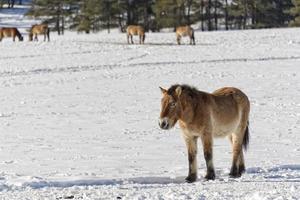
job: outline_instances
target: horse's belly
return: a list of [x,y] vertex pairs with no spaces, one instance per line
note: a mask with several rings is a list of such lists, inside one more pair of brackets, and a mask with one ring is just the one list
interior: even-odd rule
[[179,34],[183,37],[184,37],[188,36],[188,33],[184,33],[186,32]]
[[224,137],[231,134],[237,130],[238,126],[238,119],[236,119],[230,122],[225,123],[219,122],[214,121],[213,123],[212,130],[214,137]]
[[4,37],[11,37],[12,34],[9,32],[4,32],[3,36],[4,34]]

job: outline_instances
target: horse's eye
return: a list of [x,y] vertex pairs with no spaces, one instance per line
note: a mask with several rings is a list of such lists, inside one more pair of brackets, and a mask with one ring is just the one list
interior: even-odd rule
[[170,102],[170,107],[174,108],[176,105],[175,101],[174,103],[173,101],[171,104]]

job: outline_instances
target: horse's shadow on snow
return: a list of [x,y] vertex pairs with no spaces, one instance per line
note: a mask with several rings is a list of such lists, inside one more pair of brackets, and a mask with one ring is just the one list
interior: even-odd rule
[[[118,179],[102,179],[96,178],[80,179],[58,180],[45,180],[37,178],[37,180],[32,181],[23,183],[22,187],[30,187],[36,189],[48,187],[52,187],[65,188],[76,186],[97,186],[118,185],[122,186],[128,184],[151,185],[156,185],[181,184],[185,183],[184,177],[178,177],[174,178],[166,177],[153,177],[141,177]],[[246,173],[247,177],[240,181],[242,182],[300,182],[300,165],[279,165],[279,166],[268,168],[253,167],[247,169]],[[216,180],[219,183],[229,183],[232,181],[224,181],[224,177],[226,180],[229,176],[223,172],[219,172]],[[199,178],[197,182],[202,182],[205,180],[203,178]],[[258,180],[252,177],[262,177],[263,179]],[[212,184],[215,182],[210,182],[208,183]]]
[[178,177],[174,178],[166,177],[136,177],[136,178],[114,179],[101,179],[93,178],[87,179],[65,180],[57,180],[53,181],[40,180],[28,182],[23,184],[23,187],[30,187],[34,189],[36,189],[48,187],[53,187],[64,188],[76,186],[101,186],[116,185],[137,184],[145,185],[152,184],[159,184],[163,185],[170,184],[180,184],[185,183],[184,178],[185,177]]

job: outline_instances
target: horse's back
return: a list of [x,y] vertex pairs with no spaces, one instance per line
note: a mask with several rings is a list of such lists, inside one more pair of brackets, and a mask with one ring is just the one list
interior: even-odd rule
[[250,108],[250,104],[247,95],[237,88],[231,87],[225,87],[219,89],[215,91],[211,94],[213,101],[211,104],[213,126],[215,130],[214,131],[214,136],[224,136],[229,134],[235,131],[240,125],[240,123],[246,123],[248,120],[248,116]]
[[176,28],[176,34],[183,36],[187,36],[192,34],[193,30],[193,28],[189,26],[180,26]]
[[32,25],[31,30],[32,33],[36,34],[40,34],[45,33],[48,29],[48,25],[46,24],[34,24],[36,25]]
[[136,35],[144,35],[144,28],[142,26],[136,25],[129,25],[127,28],[127,34]]
[[228,100],[233,99],[239,104],[248,104],[249,102],[247,95],[239,89],[238,88],[230,87],[223,87],[213,92],[212,95],[218,98],[225,99],[223,100],[228,99]]
[[11,37],[15,35],[17,35],[15,34],[19,31],[15,28],[2,27],[4,28],[0,28],[0,32],[3,37]]

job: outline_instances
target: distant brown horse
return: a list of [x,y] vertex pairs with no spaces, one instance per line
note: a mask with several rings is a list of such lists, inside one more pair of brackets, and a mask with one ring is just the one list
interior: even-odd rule
[[197,178],[197,139],[201,138],[207,169],[207,173],[205,177],[208,180],[215,178],[215,172],[213,162],[213,137],[223,137],[228,136],[231,142],[233,150],[233,159],[230,174],[232,178],[240,177],[245,170],[244,158],[243,153],[242,146],[246,149],[249,142],[248,119],[249,119],[250,105],[248,98],[243,92],[236,88],[229,87],[225,87],[217,90],[212,93],[203,92],[187,85],[173,85],[168,90],[161,88],[163,96],[161,103],[161,107],[160,120],[159,124],[162,129],[169,129],[173,127],[178,120],[187,148],[189,165],[189,173],[185,180],[188,182],[194,182]]
[[47,24],[36,24],[32,26],[29,32],[29,41],[33,41],[33,35],[34,37],[34,41],[38,41],[38,35],[44,35],[44,40],[45,42],[47,37],[48,41],[50,41],[50,30]]
[[23,41],[23,38],[21,34],[18,30],[17,28],[13,27],[2,27],[4,28],[0,28],[0,43],[4,37],[12,37],[14,42],[15,42],[15,37],[18,37],[19,41]]
[[185,26],[180,26],[176,28],[176,34],[177,44],[180,45],[181,39],[182,37],[189,36],[190,40],[190,44],[191,44],[195,45],[195,41],[194,32],[193,28],[187,25]]
[[133,35],[138,35],[139,37],[139,42],[140,44],[144,44],[145,38],[145,31],[143,27],[138,25],[129,25],[126,30],[127,34],[127,40],[128,44],[130,43],[129,39],[131,39],[131,44],[135,43],[133,41]]

